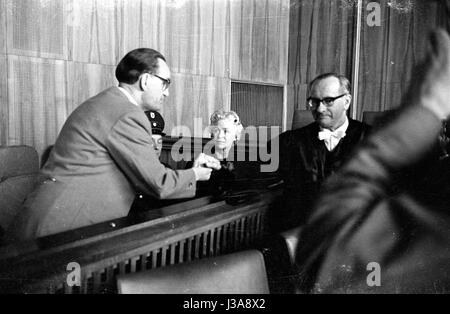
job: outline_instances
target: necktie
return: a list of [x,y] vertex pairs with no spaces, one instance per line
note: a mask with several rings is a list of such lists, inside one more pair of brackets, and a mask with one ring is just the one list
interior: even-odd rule
[[319,140],[323,140],[328,150],[328,151],[332,151],[337,145],[342,138],[346,135],[345,131],[340,130],[334,131],[332,131],[328,129],[322,129],[318,134],[318,136]]

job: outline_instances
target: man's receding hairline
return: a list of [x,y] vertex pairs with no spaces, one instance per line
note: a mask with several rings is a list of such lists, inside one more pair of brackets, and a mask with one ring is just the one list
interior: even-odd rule
[[161,66],[161,62],[164,62],[166,64],[167,68],[169,71],[170,73],[170,69],[168,65],[167,64],[166,60],[160,57],[155,58],[158,60],[157,63],[157,65],[154,70],[155,70],[155,73],[153,74],[157,74],[160,73]]
[[334,75],[329,75],[331,76],[328,76],[316,79],[312,81],[310,85],[309,94],[311,94],[311,92],[316,85],[321,82],[327,79],[333,78],[337,81],[339,85],[339,89],[343,92],[348,92],[350,91],[346,90],[345,85],[342,83],[340,78]]

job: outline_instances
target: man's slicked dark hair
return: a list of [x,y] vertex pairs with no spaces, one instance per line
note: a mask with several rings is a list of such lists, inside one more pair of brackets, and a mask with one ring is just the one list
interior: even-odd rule
[[308,90],[310,92],[313,85],[317,82],[330,77],[334,77],[338,79],[339,80],[341,89],[342,89],[349,94],[351,94],[351,85],[349,80],[345,76],[335,73],[331,72],[329,73],[325,73],[320,75],[315,78],[309,83]]
[[166,61],[163,55],[159,52],[153,49],[147,48],[138,48],[127,53],[122,59],[117,66],[115,73],[117,80],[124,83],[130,84],[134,84],[139,78],[141,74],[146,73],[155,73],[158,67],[158,59],[163,59],[161,60]]

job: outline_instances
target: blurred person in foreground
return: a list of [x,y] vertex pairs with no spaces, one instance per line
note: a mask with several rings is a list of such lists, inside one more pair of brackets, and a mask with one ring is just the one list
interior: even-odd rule
[[450,36],[442,30],[436,30],[431,37],[430,50],[417,86],[412,86],[404,105],[394,119],[383,128],[373,133],[350,161],[325,183],[323,192],[315,207],[315,211],[304,230],[300,234],[296,257],[297,274],[296,282],[298,291],[310,293],[450,293],[450,199],[448,157],[436,163],[422,163],[432,152],[444,120],[450,115]]

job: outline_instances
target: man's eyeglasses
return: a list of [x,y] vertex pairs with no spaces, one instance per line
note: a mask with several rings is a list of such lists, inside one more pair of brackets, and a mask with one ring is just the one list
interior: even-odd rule
[[171,80],[169,79],[164,78],[158,75],[151,73],[150,74],[158,78],[163,81],[163,90],[166,91],[164,90],[168,89],[169,85],[171,84]]
[[310,97],[307,100],[307,102],[309,109],[313,109],[319,107],[320,105],[320,103],[322,103],[327,107],[331,107],[337,99],[338,99],[349,94],[346,93],[336,97],[326,97],[322,99]]

